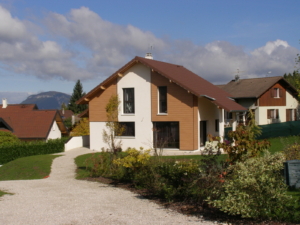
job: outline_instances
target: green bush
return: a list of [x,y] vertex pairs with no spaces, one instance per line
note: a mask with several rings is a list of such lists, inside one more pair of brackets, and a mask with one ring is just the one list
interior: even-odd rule
[[1,131],[0,132],[0,146],[4,144],[17,143],[21,141],[13,134],[9,132]]
[[87,159],[85,163],[87,168],[89,168],[90,176],[93,177],[99,177],[99,176],[117,179],[123,180],[126,175],[126,169],[123,167],[113,163],[114,159],[121,158],[125,157],[126,153],[120,152],[113,153],[109,152],[104,152],[104,151],[100,153],[102,154],[95,154],[88,158]]
[[283,150],[283,152],[285,156],[286,160],[292,160],[296,159],[300,160],[300,144],[296,143],[291,145],[290,145]]
[[283,220],[284,219],[292,219],[295,212],[294,203],[291,196],[287,196],[287,187],[284,182],[281,173],[285,159],[283,153],[276,153],[272,155],[267,151],[265,151],[263,156],[255,158],[251,158],[247,159],[243,162],[238,162],[228,168],[229,175],[226,178],[224,183],[223,190],[219,191],[220,198],[216,200],[208,200],[212,205],[231,215],[240,215],[246,218],[275,219]]
[[15,159],[28,156],[37,155],[50,154],[62,152],[64,151],[65,138],[61,138],[63,139],[48,140],[47,142],[43,141],[20,142],[16,143],[8,143],[1,145],[0,146],[0,164],[4,164]]
[[182,201],[195,202],[198,204],[206,204],[205,200],[209,195],[212,199],[216,198],[213,190],[221,187],[223,183],[222,178],[218,177],[222,174],[222,167],[214,160],[216,157],[212,160],[212,156],[204,156],[202,160],[185,160],[163,159],[153,158],[143,167],[135,172],[133,180],[136,186],[147,189],[151,193],[155,194],[169,201]]

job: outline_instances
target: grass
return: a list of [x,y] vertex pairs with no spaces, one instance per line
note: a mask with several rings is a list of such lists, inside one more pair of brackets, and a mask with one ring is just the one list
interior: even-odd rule
[[75,158],[75,164],[77,165],[77,169],[76,178],[79,179],[89,177],[89,173],[90,174],[87,168],[88,167],[92,167],[92,165],[90,164],[88,164],[88,159],[92,157],[92,156],[96,156],[101,154],[101,152],[97,153],[92,153],[81,155]]
[[7,194],[12,195],[12,193],[10,193],[3,191],[0,190],[0,197],[2,197],[2,196]]
[[41,179],[49,175],[51,171],[51,166],[53,159],[61,155],[37,155],[35,156],[31,156],[17,159],[13,161],[7,163],[0,167],[0,181],[9,180],[24,180],[37,179]]
[[283,150],[286,146],[290,145],[296,142],[300,143],[300,136],[291,136],[287,137],[280,137],[268,139],[271,143],[271,146],[269,150],[272,153],[278,152]]

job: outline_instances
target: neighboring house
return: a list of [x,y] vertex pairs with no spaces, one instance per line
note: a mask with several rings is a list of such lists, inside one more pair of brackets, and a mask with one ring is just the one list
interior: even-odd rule
[[176,65],[154,60],[148,56],[148,58],[136,57],[129,62],[88,93],[83,97],[77,101],[77,104],[89,104],[90,138],[90,148],[99,151],[103,147],[107,147],[102,138],[103,130],[106,129],[105,123],[107,119],[105,108],[111,96],[118,94],[121,104],[120,103],[119,121],[126,129],[125,133],[120,137],[122,140],[122,148],[133,147],[137,148],[142,147],[147,148],[152,147],[155,133],[157,136],[157,140],[165,140],[164,148],[168,148],[184,150],[199,150],[200,146],[204,146],[208,133],[217,136],[223,136],[224,132],[224,110],[234,113],[247,110],[228,97],[228,93],[224,91],[180,65]]
[[25,141],[36,140],[47,140],[52,139],[61,138],[62,134],[66,134],[67,130],[63,123],[61,116],[57,110],[39,110],[35,104],[7,104],[6,99],[4,99],[2,105],[0,105],[0,130],[9,131],[16,135],[20,139]]
[[[227,84],[223,85],[217,85],[222,89],[231,94],[232,98],[236,99],[236,102],[248,109],[253,110],[257,124],[262,125],[281,122],[292,121],[297,120],[298,117],[297,112],[298,104],[297,97],[298,93],[297,90],[282,77],[279,76],[275,77],[269,77],[246,79],[240,79],[237,75],[236,78]],[[245,114],[240,114],[240,121],[246,121]],[[226,118],[229,120],[232,118],[228,117]]]
[[63,110],[59,110],[59,113],[63,120],[70,119],[72,119],[72,117],[74,114],[72,110],[71,110],[61,109]]

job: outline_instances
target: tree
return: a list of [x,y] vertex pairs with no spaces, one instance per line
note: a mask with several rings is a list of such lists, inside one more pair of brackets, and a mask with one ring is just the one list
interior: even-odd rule
[[0,131],[0,145],[4,144],[19,143],[20,141],[14,134],[10,133],[11,132]]
[[68,109],[73,111],[75,114],[79,114],[80,113],[87,109],[87,105],[85,104],[77,105],[76,102],[78,100],[84,96],[86,94],[83,91],[82,85],[80,81],[81,80],[78,80],[75,85],[73,91],[72,95],[70,99],[70,102],[68,106]]
[[224,150],[228,155],[228,160],[230,163],[234,163],[238,161],[242,161],[248,158],[256,157],[260,155],[262,151],[270,147],[270,142],[266,140],[255,140],[261,133],[261,129],[256,123],[253,112],[249,109],[248,117],[249,117],[247,126],[242,124],[237,127],[236,131],[229,131],[228,136],[229,140],[223,141],[225,142],[219,144],[219,147],[224,149]]
[[107,116],[106,129],[103,130],[103,141],[108,144],[110,152],[113,153],[117,150],[121,148],[121,141],[122,140],[114,138],[117,136],[121,136],[125,129],[118,121],[119,107],[120,101],[118,95],[112,95],[108,102],[106,106],[106,114]]
[[78,122],[72,130],[71,135],[72,136],[81,136],[88,135],[90,134],[89,129],[89,122],[88,118],[82,118],[79,122],[79,124]]

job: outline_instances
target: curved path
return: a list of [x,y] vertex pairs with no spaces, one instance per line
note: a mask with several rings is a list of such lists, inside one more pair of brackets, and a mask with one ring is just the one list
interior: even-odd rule
[[82,225],[86,224],[91,225],[116,225],[121,224],[136,225],[145,224],[150,225],[185,224],[190,225],[195,224],[214,224],[210,221],[203,221],[199,218],[186,216],[164,208],[146,199],[141,198],[132,192],[104,184],[74,179],[76,166],[75,167],[74,158],[79,155],[93,152],[85,148],[79,148],[67,152],[61,153],[63,156],[55,158],[52,165],[52,171],[49,178],[38,180],[0,181],[0,190],[5,190],[15,195],[5,195],[0,198],[0,224],[12,225],[24,224],[37,225]]

